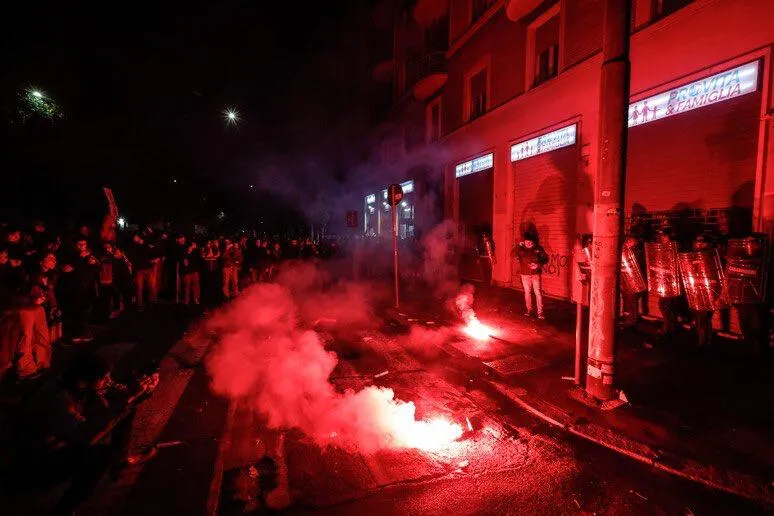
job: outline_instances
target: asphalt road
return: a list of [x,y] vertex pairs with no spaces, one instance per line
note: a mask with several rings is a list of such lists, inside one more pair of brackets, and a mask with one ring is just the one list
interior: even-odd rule
[[[249,407],[237,406],[230,449],[225,452],[225,469],[234,471],[267,455],[277,460],[277,470],[287,469],[287,481],[277,490],[284,493],[269,504],[290,514],[708,514],[766,514],[765,507],[722,493],[716,492],[656,470],[556,430],[527,414],[492,387],[484,370],[467,360],[405,349],[398,328],[387,326],[381,330],[343,336],[328,335],[328,348],[337,352],[340,362],[330,380],[341,390],[358,390],[371,384],[393,388],[398,399],[415,402],[418,418],[441,415],[466,426],[466,417],[475,429],[447,447],[431,452],[408,449],[384,450],[374,453],[347,453],[335,449],[321,450],[298,432],[271,430]],[[224,492],[223,513],[237,510]],[[262,513],[261,505],[255,505],[255,513]]]
[[[336,352],[339,361],[330,379],[340,393],[374,385],[394,389],[396,399],[414,402],[418,420],[440,416],[466,427],[469,419],[474,430],[432,452],[410,448],[384,449],[368,453],[318,446],[298,430],[269,428],[264,418],[250,405],[226,400],[211,393],[208,378],[199,360],[219,335],[181,330],[198,322],[188,317],[173,317],[166,311],[141,317],[136,323],[119,329],[99,347],[120,368],[141,367],[149,361],[161,361],[161,384],[136,417],[131,443],[133,452],[160,443],[167,444],[149,462],[128,468],[118,479],[104,479],[97,492],[78,514],[142,514],[208,514],[218,501],[220,514],[558,514],[769,514],[764,507],[663,473],[557,430],[522,410],[494,387],[481,362],[449,355],[429,347],[411,347],[399,327],[388,324],[378,330],[352,331],[334,327],[320,328],[328,349]],[[248,465],[255,465],[257,476],[245,475]]]

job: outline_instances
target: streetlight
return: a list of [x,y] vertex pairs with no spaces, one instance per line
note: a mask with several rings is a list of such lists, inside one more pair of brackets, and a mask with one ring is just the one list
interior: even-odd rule
[[238,110],[232,107],[227,107],[223,112],[224,119],[228,125],[234,125],[238,124],[241,120],[240,114]]
[[25,89],[20,95],[24,105],[25,119],[34,114],[50,119],[59,118],[63,116],[54,100],[48,96],[45,92],[37,87],[32,86]]

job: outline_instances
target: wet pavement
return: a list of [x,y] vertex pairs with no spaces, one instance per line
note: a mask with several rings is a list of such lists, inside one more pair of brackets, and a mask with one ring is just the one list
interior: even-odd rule
[[[201,360],[219,336],[199,332],[196,318],[182,317],[168,319],[151,316],[126,336],[101,343],[99,349],[123,367],[134,368],[159,361],[162,384],[137,414],[130,447],[134,451],[161,444],[156,455],[144,464],[129,467],[118,479],[105,478],[91,500],[78,513],[91,515],[220,514],[508,514],[768,514],[766,507],[677,478],[562,432],[527,413],[499,390],[486,366],[462,353],[451,354],[411,342],[399,326],[387,323],[380,329],[356,332],[333,327],[321,332],[329,349],[336,352],[340,360],[330,379],[339,391],[358,390],[371,385],[393,388],[396,399],[415,402],[418,419],[441,417],[473,429],[455,441],[432,451],[404,448],[361,453],[334,447],[321,448],[297,430],[268,428],[265,419],[247,404],[228,401],[212,394]],[[460,337],[452,337],[452,349],[474,344]],[[28,510],[11,514],[45,514]]]
[[[224,466],[227,472],[255,462],[263,456],[281,457],[278,469],[287,469],[282,508],[288,513],[353,514],[667,514],[765,514],[764,508],[730,495],[715,492],[624,458],[610,451],[560,433],[521,410],[493,388],[485,371],[466,360],[444,355],[431,357],[401,348],[399,330],[386,327],[385,332],[370,332],[349,338],[347,343],[331,341],[328,347],[338,349],[341,360],[331,379],[341,391],[375,385],[393,388],[397,398],[417,404],[417,419],[441,415],[466,426],[469,418],[474,430],[435,452],[410,449],[387,450],[366,454],[345,452],[332,448],[323,451],[300,434],[267,429],[264,421],[248,407],[240,406],[236,410],[230,449],[225,449]],[[257,500],[253,507],[256,514],[266,511]],[[374,378],[386,370],[388,374]]]

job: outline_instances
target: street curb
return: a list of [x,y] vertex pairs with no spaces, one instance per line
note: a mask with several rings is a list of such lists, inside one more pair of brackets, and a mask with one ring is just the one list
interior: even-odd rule
[[529,394],[517,394],[510,391],[497,382],[492,382],[496,389],[526,411],[548,423],[578,437],[660,470],[715,489],[756,501],[761,501],[767,504],[774,504],[774,496],[767,481],[750,475],[734,471],[722,471],[711,465],[672,453],[665,452],[593,423],[581,424],[572,424],[572,416],[561,409]]
[[213,469],[213,477],[210,483],[209,492],[206,507],[206,513],[210,516],[218,516],[220,497],[222,488],[224,469],[224,462],[223,458],[226,450],[231,444],[231,434],[235,417],[237,401],[230,400],[223,435],[220,441],[218,451]]
[[[507,388],[504,383],[496,380],[501,377],[497,371],[481,362],[488,369],[494,373],[494,377],[488,380],[498,391],[527,412],[551,425],[583,439],[660,470],[709,487],[749,499],[774,505],[774,492],[769,481],[750,475],[734,471],[722,471],[710,464],[706,464],[690,458],[661,450],[594,423],[577,424],[575,418],[564,410],[538,397],[531,395],[524,389],[520,389],[518,394]],[[386,313],[391,320],[407,329],[411,326],[407,315],[402,314],[395,309],[386,309]],[[449,352],[443,345],[438,345],[439,349]],[[478,360],[477,358],[464,354],[468,358]]]

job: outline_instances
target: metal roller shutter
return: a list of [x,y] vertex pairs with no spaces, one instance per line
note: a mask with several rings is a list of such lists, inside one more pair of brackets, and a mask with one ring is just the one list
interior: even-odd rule
[[[711,209],[743,208],[751,213],[753,202],[761,93],[757,92],[745,96],[632,128],[629,132],[626,190],[626,212],[631,213],[634,208],[648,212],[675,212],[685,208]],[[648,298],[649,314],[660,317],[657,297],[651,294]],[[739,331],[737,318],[732,315],[730,331]],[[714,328],[721,328],[721,317],[714,317]]]
[[738,98],[632,128],[629,132],[626,190],[626,211],[631,212],[634,206],[649,212],[677,210],[685,207],[706,209],[735,207],[752,209],[757,149],[758,122],[761,100],[761,93],[753,93]]
[[[576,202],[578,151],[576,145],[532,157],[512,164],[515,184],[514,207],[514,228],[519,239],[525,228],[531,226],[536,229],[540,243],[549,255],[550,261],[544,268],[543,275],[544,292],[549,295],[562,298],[570,298],[572,291],[572,252],[576,228]],[[520,288],[521,284],[518,261],[513,259],[512,278],[514,286]]]

